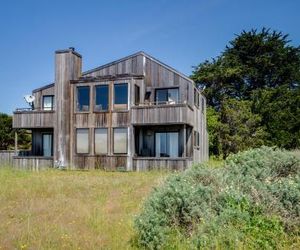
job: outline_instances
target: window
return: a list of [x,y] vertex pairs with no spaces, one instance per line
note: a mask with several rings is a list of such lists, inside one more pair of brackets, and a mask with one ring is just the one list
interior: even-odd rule
[[53,137],[52,133],[43,133],[42,136],[43,155],[43,156],[48,157],[49,157],[53,155],[53,147],[52,143],[53,143],[52,139]]
[[155,147],[156,157],[178,157],[179,145],[178,139],[179,137],[179,133],[177,132],[159,132],[155,133]]
[[81,87],[77,87],[77,111],[89,111],[90,95],[90,90],[89,86],[79,86]]
[[89,152],[89,129],[77,129],[76,132],[76,152],[80,154],[88,154]]
[[52,95],[45,95],[47,96],[43,96],[43,110],[53,110],[54,106],[54,96]]
[[194,145],[195,147],[199,147],[200,145],[200,135],[198,131],[194,131]]
[[194,91],[194,105],[197,107],[199,107],[199,94],[197,90],[195,88]]
[[201,98],[202,102],[202,113],[204,113],[205,107],[205,102],[204,98]]
[[169,89],[157,89],[156,92],[156,104],[174,104],[178,103],[178,88],[171,88]]
[[95,131],[95,154],[107,154],[108,150],[108,130],[105,128],[96,128]]
[[126,154],[127,152],[127,128],[114,128],[114,145],[113,149],[114,153],[119,154],[123,153]]
[[127,109],[128,99],[128,87],[127,83],[124,83],[120,84],[114,84],[114,108],[119,109]]
[[134,96],[135,100],[135,105],[139,105],[140,101],[140,90],[139,86],[135,85],[135,98]]
[[95,87],[95,104],[94,111],[106,111],[108,110],[109,100],[109,89],[108,85],[99,85]]

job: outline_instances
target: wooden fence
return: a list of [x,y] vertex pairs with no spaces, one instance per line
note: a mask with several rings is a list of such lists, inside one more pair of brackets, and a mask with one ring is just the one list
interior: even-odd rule
[[13,150],[0,150],[0,167],[4,166],[13,165],[13,156],[15,156],[15,151]]

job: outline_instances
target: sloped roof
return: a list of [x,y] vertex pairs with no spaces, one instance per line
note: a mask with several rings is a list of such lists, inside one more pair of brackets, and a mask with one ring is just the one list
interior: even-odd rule
[[118,63],[136,56],[140,55],[144,56],[150,60],[154,61],[162,66],[179,75],[189,81],[193,82],[193,80],[189,78],[189,77],[173,68],[170,66],[164,63],[159,60],[148,54],[143,51],[139,51],[139,52],[133,54],[122,58],[111,62],[100,66],[90,70],[86,71],[82,73],[83,76],[87,74],[89,74],[102,69]]
[[[164,63],[159,60],[148,54],[143,51],[138,51],[140,52],[135,53],[117,60],[111,62],[100,66],[90,70],[88,70],[82,73],[82,76],[89,74],[102,69],[118,63],[136,56],[141,55],[147,58],[152,61],[153,61],[162,66],[177,74],[187,80],[193,83],[193,80],[189,78],[189,77],[173,68],[170,66]],[[52,83],[33,90],[32,92],[37,92],[41,90],[49,88],[54,86],[54,83]]]

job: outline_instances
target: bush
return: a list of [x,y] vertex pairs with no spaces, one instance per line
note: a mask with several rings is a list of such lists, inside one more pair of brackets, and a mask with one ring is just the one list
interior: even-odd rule
[[251,248],[271,248],[293,244],[294,239],[299,241],[300,213],[300,167],[299,160],[289,152],[267,147],[262,147],[233,155],[227,158],[223,168],[211,168],[205,164],[196,165],[182,173],[174,175],[168,178],[164,185],[154,190],[144,205],[142,212],[135,220],[135,225],[137,233],[137,245],[147,248],[153,249],[174,247],[174,242],[188,244],[188,248],[213,248],[217,247],[232,248],[247,246]]

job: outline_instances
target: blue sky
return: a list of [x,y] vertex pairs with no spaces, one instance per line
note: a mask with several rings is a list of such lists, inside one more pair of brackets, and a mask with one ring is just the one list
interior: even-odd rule
[[32,89],[52,82],[54,78],[54,51],[72,46],[83,55],[83,70],[87,70],[138,51],[143,50],[180,71],[188,75],[192,72],[192,67],[207,59],[217,56],[222,51],[229,40],[244,29],[269,27],[289,34],[293,45],[300,45],[300,1],[296,0],[209,0],[119,0],[100,1],[28,0],[1,0],[0,15],[0,52],[1,56],[0,69],[0,112],[11,113],[16,107],[27,107],[22,95],[30,93]]

